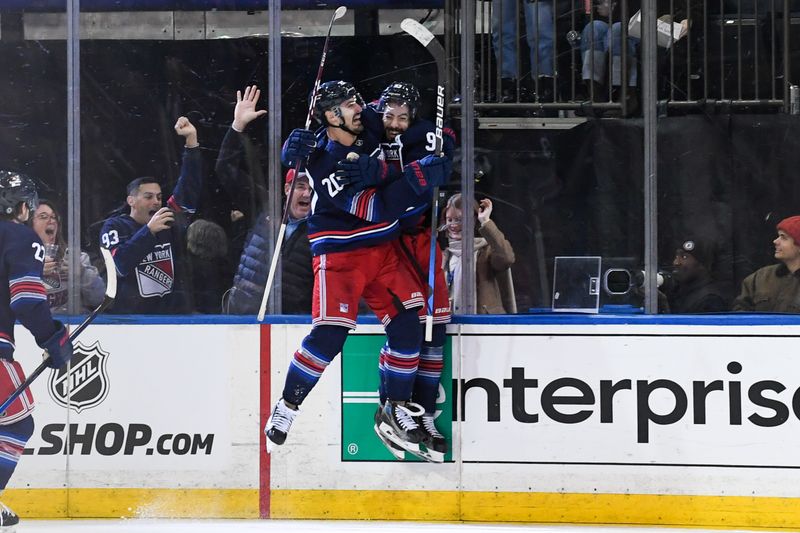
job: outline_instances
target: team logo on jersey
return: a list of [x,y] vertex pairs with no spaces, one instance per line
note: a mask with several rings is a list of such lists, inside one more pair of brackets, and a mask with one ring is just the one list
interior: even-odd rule
[[67,304],[68,294],[67,285],[62,283],[61,276],[57,274],[55,275],[43,275],[42,280],[46,290],[47,295],[48,305],[52,308],[60,307]]
[[382,154],[382,158],[388,162],[400,161],[401,157],[400,146],[395,143],[382,143],[381,146]]
[[109,393],[109,380],[107,370],[107,362],[110,354],[102,349],[97,341],[88,348],[79,342],[75,344],[71,364],[51,373],[48,384],[48,388],[50,395],[57,404],[73,409],[78,413],[85,409],[93,408],[101,403]]
[[157,244],[154,250],[143,259],[138,266],[136,272],[139,291],[140,295],[145,298],[150,297],[162,296],[171,292],[174,284],[174,272],[173,257],[171,243]]

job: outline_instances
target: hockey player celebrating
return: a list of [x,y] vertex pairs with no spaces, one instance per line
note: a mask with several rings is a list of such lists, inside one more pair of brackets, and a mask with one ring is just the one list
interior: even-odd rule
[[[16,319],[32,334],[36,342],[49,355],[48,366],[57,369],[65,365],[72,356],[73,348],[64,325],[52,318],[42,278],[45,252],[42,242],[33,230],[25,224],[37,207],[38,197],[34,183],[30,178],[14,172],[0,171],[0,254],[2,258],[0,265],[0,343],[0,401],[7,399],[26,378],[21,367],[14,359],[14,326]],[[35,404],[30,390],[26,389],[0,416],[0,447],[3,452],[0,456],[0,491],[4,490],[34,429],[31,412]],[[0,529],[15,525],[19,520],[17,515],[0,502]]]
[[[392,178],[400,175],[404,166],[410,162],[436,153],[437,146],[434,123],[417,117],[421,94],[415,86],[406,82],[393,82],[382,91],[376,107],[379,117],[377,122],[369,112],[364,114],[366,127],[371,130],[378,129],[381,136],[380,150],[371,157],[362,154],[358,159],[339,161],[336,175],[356,189],[386,185]],[[436,245],[434,296],[434,309],[429,310],[434,318],[431,341],[422,341],[419,364],[412,400],[424,408],[424,414],[417,420],[424,433],[425,459],[442,462],[447,449],[445,438],[437,429],[434,422],[436,401],[443,364],[443,351],[446,335],[446,325],[451,319],[449,300],[442,264],[441,250]],[[415,214],[401,217],[402,233],[400,243],[404,258],[409,261],[421,287],[427,285],[429,258],[431,247],[431,225],[425,217]],[[455,142],[455,134],[450,128],[443,128],[443,151],[447,158],[451,157]],[[402,451],[389,445],[392,453],[399,459],[403,458]],[[378,372],[385,373],[384,358],[382,353]],[[424,324],[426,314],[423,309],[419,312],[420,322]],[[385,391],[381,390],[381,405],[385,400]],[[424,214],[429,214],[427,207]]]
[[362,297],[385,326],[387,341],[384,348],[386,404],[380,416],[383,435],[401,448],[419,454],[419,444],[424,436],[414,418],[418,414],[409,407],[419,356],[420,333],[416,312],[423,304],[422,293],[395,246],[400,226],[397,217],[406,212],[418,212],[425,207],[426,191],[446,180],[450,169],[447,159],[434,156],[410,164],[401,178],[380,189],[356,189],[342,186],[334,176],[336,164],[351,152],[368,153],[377,148],[377,136],[365,131],[361,119],[364,103],[356,89],[345,81],[331,81],[320,85],[314,107],[315,118],[325,127],[320,146],[310,130],[293,130],[282,151],[284,164],[293,164],[308,157],[306,171],[315,193],[309,225],[315,276],[312,311],[312,330],[303,340],[289,366],[281,399],[275,405],[265,428],[268,449],[284,443],[299,407],[335,356],[341,351],[349,331],[355,328],[359,301]]

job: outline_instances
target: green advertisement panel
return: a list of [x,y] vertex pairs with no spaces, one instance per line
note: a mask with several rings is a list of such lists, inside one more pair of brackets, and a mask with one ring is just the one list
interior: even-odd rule
[[[342,445],[341,456],[343,461],[396,461],[395,457],[386,449],[374,431],[374,416],[379,404],[379,386],[378,365],[379,353],[385,341],[385,335],[356,335],[350,334],[343,349],[341,362],[342,366]],[[444,461],[451,461],[452,433],[452,359],[451,338],[448,336],[444,348],[444,364],[437,402],[436,427],[447,438],[448,450]],[[407,452],[405,461],[421,461]]]

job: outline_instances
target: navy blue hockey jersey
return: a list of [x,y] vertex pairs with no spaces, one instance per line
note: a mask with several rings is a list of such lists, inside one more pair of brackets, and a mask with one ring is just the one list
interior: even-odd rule
[[[437,139],[435,133],[435,125],[430,121],[423,119],[416,119],[403,134],[397,136],[393,142],[386,139],[381,115],[374,108],[370,107],[362,113],[362,121],[371,135],[378,135],[381,139],[378,149],[369,154],[387,162],[385,163],[396,171],[390,174],[396,178],[400,176],[399,171],[412,162],[436,153]],[[421,212],[417,210],[403,214],[400,221],[403,231],[416,227],[421,224],[428,226],[424,221],[425,216],[430,212],[426,209]],[[445,127],[442,132],[444,155],[452,161],[456,140],[454,131],[450,127]],[[431,190],[427,196],[427,204],[432,203]]]
[[378,148],[377,137],[373,130],[365,131],[352,147],[328,139],[324,147],[315,151],[308,160],[306,171],[315,193],[312,202],[312,213],[309,219],[309,237],[313,255],[348,250],[377,244],[394,239],[399,235],[399,218],[406,214],[422,212],[426,204],[424,196],[417,195],[405,179],[399,179],[381,188],[370,188],[358,191],[340,184],[335,177],[336,163],[347,158],[348,153],[371,154]]
[[0,224],[0,254],[2,262],[0,266],[0,358],[11,360],[15,349],[14,326],[16,319],[32,333],[36,341],[40,346],[52,336],[57,329],[51,315],[42,278],[45,253],[41,240],[31,228],[25,225],[3,220]]
[[[139,314],[178,314],[190,312],[191,303],[186,293],[187,280],[183,274],[185,257],[185,234],[188,223],[185,216],[177,216],[173,226],[154,235],[149,230],[147,226],[136,222],[128,213],[106,219],[100,234],[101,246],[108,248],[114,257],[118,278],[118,288],[112,311],[116,313]],[[177,213],[191,214],[195,212],[200,194],[202,182],[200,148],[186,148],[184,152],[180,178],[167,205]]]

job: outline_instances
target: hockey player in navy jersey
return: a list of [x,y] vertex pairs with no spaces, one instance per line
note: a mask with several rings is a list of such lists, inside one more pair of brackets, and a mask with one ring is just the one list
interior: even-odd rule
[[[73,348],[64,325],[52,318],[42,278],[45,250],[41,241],[34,231],[25,224],[37,207],[38,197],[34,183],[30,178],[14,172],[0,171],[0,373],[0,402],[5,401],[25,379],[22,367],[14,358],[15,344],[14,325],[17,320],[30,331],[38,345],[49,354],[48,366],[57,369],[65,365],[72,356]],[[0,416],[0,491],[4,490],[16,467],[26,445],[34,430],[34,423],[31,414],[35,403],[28,388]],[[17,515],[0,502],[0,531],[19,522]]]
[[[374,108],[377,113],[364,113],[365,128],[378,131],[381,137],[380,150],[370,156],[362,155],[356,160],[339,161],[336,175],[356,189],[385,186],[390,179],[397,179],[406,164],[437,152],[437,142],[434,123],[417,117],[421,96],[414,85],[404,82],[394,82],[383,90]],[[446,337],[446,324],[452,319],[446,282],[442,268],[441,249],[436,245],[432,341],[422,341],[418,370],[414,386],[413,402],[422,406],[425,413],[417,420],[424,434],[425,457],[436,462],[442,462],[447,449],[446,441],[435,425],[436,401],[443,364],[443,349]],[[399,243],[405,258],[410,262],[421,286],[427,286],[428,280],[429,257],[431,249],[431,225],[428,217],[415,214],[401,217],[402,232]],[[443,131],[443,152],[451,159],[455,143],[455,133],[447,126]],[[396,457],[402,459],[403,451],[385,442]],[[379,363],[379,373],[385,373],[384,357],[382,353]],[[426,311],[421,309],[419,315],[420,322],[424,324]],[[386,400],[385,390],[380,390],[381,406]],[[423,214],[430,215],[429,204]]]
[[355,328],[359,300],[363,298],[384,325],[388,339],[384,348],[386,404],[381,413],[381,428],[386,438],[412,453],[420,453],[419,445],[424,435],[413,417],[419,414],[409,408],[419,356],[420,332],[416,313],[423,304],[422,290],[397,251],[396,241],[400,230],[399,215],[424,210],[427,190],[445,181],[449,173],[449,160],[433,156],[408,165],[401,178],[383,188],[358,190],[341,185],[335,177],[336,164],[351,152],[370,153],[378,147],[378,136],[364,130],[361,119],[364,103],[355,88],[347,82],[333,81],[321,84],[315,104],[315,118],[326,128],[320,141],[308,130],[294,130],[283,147],[283,160],[288,166],[308,156],[306,171],[315,193],[309,224],[315,275],[312,315],[313,328],[296,352],[288,370],[281,399],[275,405],[265,428],[268,449],[284,443],[299,406],[317,382],[326,368],[342,348],[349,330]]
[[185,216],[175,214],[191,214],[195,212],[201,190],[201,156],[195,127],[184,117],[180,117],[175,126],[176,133],[186,139],[180,177],[166,207],[162,207],[162,189],[156,179],[149,177],[137,178],[128,184],[126,201],[131,211],[105,220],[100,235],[100,245],[110,250],[114,258],[118,277],[118,289],[112,312],[132,314],[179,314],[191,312],[191,305],[185,287],[188,281],[182,274],[183,269],[185,236],[188,223]]

